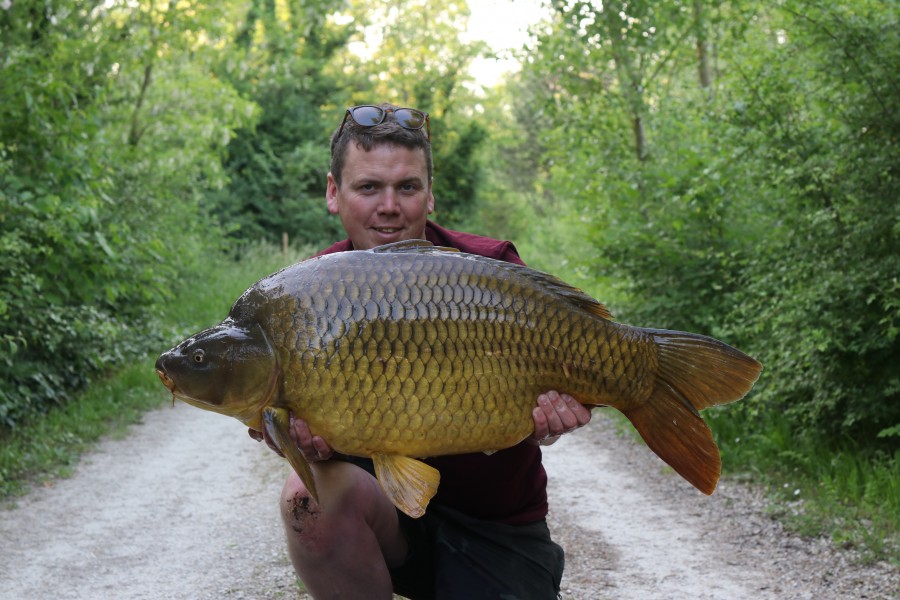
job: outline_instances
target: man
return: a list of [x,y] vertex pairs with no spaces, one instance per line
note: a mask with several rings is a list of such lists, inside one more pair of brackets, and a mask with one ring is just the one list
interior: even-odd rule
[[[487,455],[482,453],[426,459],[442,473],[439,488],[422,519],[414,520],[396,510],[378,485],[369,460],[335,455],[326,440],[312,434],[303,420],[292,420],[291,437],[312,465],[322,506],[316,505],[295,472],[285,482],[280,502],[290,558],[305,586],[315,598],[389,599],[394,591],[410,598],[476,599],[499,598],[541,599],[557,597],[563,566],[563,550],[551,540],[544,519],[547,513],[546,478],[538,446],[589,422],[591,412],[571,397],[551,391],[537,398],[533,414],[535,431],[531,438],[512,448]],[[431,142],[427,115],[418,110],[386,105],[350,107],[332,138],[326,197],[328,210],[339,217],[349,237],[319,253],[360,250],[411,239],[426,239],[440,245],[522,264],[511,243],[444,229],[426,219],[433,211]]]

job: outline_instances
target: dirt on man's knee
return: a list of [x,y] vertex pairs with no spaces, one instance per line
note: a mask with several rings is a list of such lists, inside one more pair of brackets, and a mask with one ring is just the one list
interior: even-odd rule
[[291,527],[297,534],[302,534],[304,529],[301,525],[311,518],[315,518],[318,515],[319,511],[309,496],[295,496],[287,500],[288,507],[292,520]]

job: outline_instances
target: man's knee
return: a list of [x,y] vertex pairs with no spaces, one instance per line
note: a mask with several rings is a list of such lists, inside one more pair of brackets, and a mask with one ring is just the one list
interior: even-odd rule
[[297,535],[301,535],[312,526],[319,512],[319,508],[300,479],[295,473],[291,473],[284,485],[282,492],[280,504],[280,510],[285,527]]
[[360,521],[361,516],[353,513],[363,510],[359,499],[365,495],[361,489],[366,484],[360,481],[360,470],[349,464],[335,462],[316,468],[316,479],[320,505],[316,502],[298,476],[292,472],[286,481],[282,491],[280,509],[290,544],[305,553],[326,554],[346,533],[339,530]]

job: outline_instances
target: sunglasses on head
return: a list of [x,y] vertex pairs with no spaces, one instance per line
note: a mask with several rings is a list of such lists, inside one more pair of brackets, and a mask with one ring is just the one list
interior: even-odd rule
[[371,127],[382,123],[388,113],[393,113],[395,121],[402,127],[409,130],[418,130],[425,126],[428,141],[430,142],[430,123],[428,114],[413,108],[384,108],[372,105],[361,105],[347,109],[338,134],[340,136],[346,123],[348,116],[358,125],[364,127]]

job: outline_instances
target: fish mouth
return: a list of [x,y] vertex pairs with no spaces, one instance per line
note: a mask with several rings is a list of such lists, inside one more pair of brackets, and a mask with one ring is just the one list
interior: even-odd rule
[[174,381],[162,370],[157,368],[156,373],[165,387],[174,395],[176,386]]
[[172,405],[174,408],[175,401],[178,396],[176,392],[176,385],[174,381],[161,369],[157,367],[156,373],[162,382],[172,395]]

